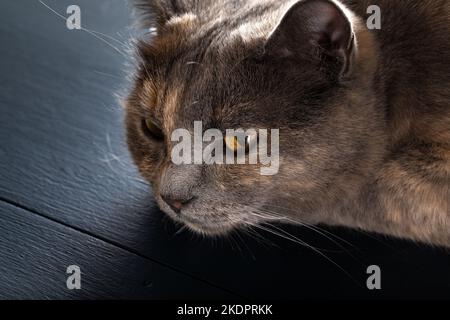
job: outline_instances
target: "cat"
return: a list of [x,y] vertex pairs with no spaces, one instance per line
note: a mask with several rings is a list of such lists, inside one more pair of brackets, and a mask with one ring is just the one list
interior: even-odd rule
[[[152,36],[136,42],[137,65],[132,87],[125,103],[125,122],[129,149],[141,174],[151,183],[157,203],[171,218],[195,232],[210,236],[227,235],[230,231],[276,222],[347,227],[442,246],[450,246],[450,5],[447,0],[229,0],[135,0],[134,4],[139,16],[139,24]],[[192,130],[194,121],[202,121],[205,128],[279,128],[280,166],[278,174],[271,176],[259,175],[259,165],[174,165],[171,160],[171,132],[179,127]],[[369,30],[366,23],[367,7],[377,5],[381,10],[381,30]]]

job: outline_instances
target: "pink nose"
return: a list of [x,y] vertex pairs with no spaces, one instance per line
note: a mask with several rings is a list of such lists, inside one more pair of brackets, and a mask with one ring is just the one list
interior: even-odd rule
[[178,210],[181,210],[183,204],[179,201],[173,201],[171,204],[171,206]]
[[176,214],[180,213],[183,206],[183,205],[187,204],[190,200],[185,201],[177,199],[171,199],[173,198],[163,196],[162,198],[170,207]]

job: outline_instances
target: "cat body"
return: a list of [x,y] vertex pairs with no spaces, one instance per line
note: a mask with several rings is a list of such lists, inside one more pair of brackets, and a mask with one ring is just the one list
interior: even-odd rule
[[[135,4],[142,16],[140,23],[154,32],[151,40],[140,41],[136,48],[138,65],[132,90],[126,102],[126,125],[130,150],[141,173],[152,184],[158,204],[168,215],[197,232],[209,235],[225,234],[233,229],[253,227],[263,223],[282,222],[343,226],[446,246],[450,244],[450,3],[445,0],[351,0],[249,1],[140,0]],[[178,128],[192,130],[194,121],[202,121],[206,128],[216,128],[222,131],[229,128],[276,128],[280,130],[280,167],[277,176],[263,176],[259,174],[260,165],[174,165],[171,160],[171,132]],[[367,7],[377,5],[381,10],[381,30],[367,30]]]

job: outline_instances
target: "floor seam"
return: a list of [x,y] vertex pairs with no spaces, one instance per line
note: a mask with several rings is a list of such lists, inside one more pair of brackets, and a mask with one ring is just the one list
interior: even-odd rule
[[7,204],[26,211],[39,216],[40,217],[58,224],[70,229],[78,232],[118,248],[124,250],[141,258],[152,262],[158,264],[171,270],[195,280],[202,282],[208,285],[232,295],[238,298],[247,298],[243,296],[227,289],[210,282],[210,281],[199,278],[175,267],[145,255],[136,250],[129,247],[121,244],[113,240],[108,239],[102,236],[97,235],[91,232],[72,225],[46,214],[40,212],[36,210],[20,204],[16,202],[5,198],[0,195],[0,201]]

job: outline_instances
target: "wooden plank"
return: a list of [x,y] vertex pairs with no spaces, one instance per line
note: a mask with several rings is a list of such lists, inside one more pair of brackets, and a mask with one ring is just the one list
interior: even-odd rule
[[[143,258],[92,237],[4,203],[0,203],[0,299],[170,299],[177,298],[181,299],[200,298],[207,299],[214,298],[231,298],[229,294]],[[81,273],[81,290],[69,290],[66,283],[69,276],[66,269],[72,265],[80,266]]]
[[[0,50],[0,163],[0,198],[84,231],[117,246],[206,280],[243,295],[252,297],[301,298],[351,298],[445,295],[449,295],[448,274],[449,257],[445,253],[395,241],[384,240],[395,247],[390,248],[367,236],[336,230],[331,231],[351,241],[359,250],[344,245],[358,260],[353,259],[347,252],[321,251],[327,257],[294,243],[266,234],[262,235],[280,247],[266,247],[248,236],[225,239],[215,243],[197,238],[185,233],[175,236],[176,228],[169,222],[162,222],[162,216],[155,206],[148,186],[141,181],[130,161],[123,139],[122,112],[113,95],[125,82],[121,69],[125,58],[112,47],[83,31],[68,31],[63,21],[37,1],[27,2],[9,0],[0,2],[0,37],[4,40]],[[128,12],[122,0],[75,1],[63,0],[43,0],[63,14],[69,4],[77,4],[81,7],[83,27],[110,35],[122,41],[127,38]],[[381,293],[369,292],[365,287],[366,267],[371,264],[381,265],[389,282]],[[323,236],[307,230],[288,228],[289,232],[314,246],[334,250],[339,249]],[[107,38],[114,47],[120,46],[117,41]],[[344,272],[327,258],[343,267]],[[414,281],[413,288],[408,281]]]

